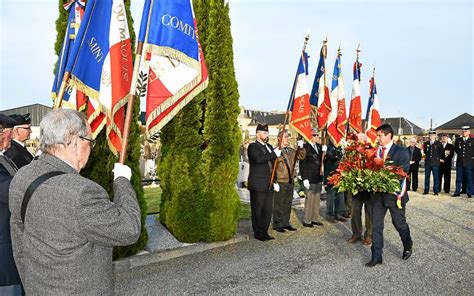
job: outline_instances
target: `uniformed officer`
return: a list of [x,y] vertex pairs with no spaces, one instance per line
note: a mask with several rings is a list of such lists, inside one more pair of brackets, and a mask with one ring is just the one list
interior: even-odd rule
[[272,148],[272,146],[266,143],[268,139],[269,134],[267,125],[258,124],[256,131],[256,141],[248,146],[248,155],[250,167],[249,170],[248,189],[250,190],[250,197],[252,224],[255,239],[262,241],[266,241],[275,239],[268,234],[268,230],[272,215],[273,201],[273,190],[279,191],[278,184],[273,185],[271,181],[272,170],[275,159],[281,155],[281,150]]
[[443,147],[441,143],[436,139],[436,131],[429,131],[429,141],[426,141],[423,146],[423,151],[425,155],[425,180],[423,196],[424,195],[428,194],[430,185],[430,177],[432,171],[433,173],[433,180],[434,184],[433,189],[434,195],[438,195],[439,191],[439,177],[440,159],[443,152]]
[[455,191],[453,195],[455,197],[460,196],[461,184],[464,176],[466,176],[466,182],[467,184],[466,189],[467,197],[471,199],[473,192],[473,186],[472,182],[473,174],[474,140],[470,136],[470,126],[461,126],[462,136],[458,137],[455,142],[455,146],[454,149],[457,155],[456,168],[456,187]]
[[443,183],[443,189],[445,193],[450,193],[451,175],[452,159],[454,155],[454,146],[448,142],[448,135],[443,133],[441,141],[443,147],[443,151],[441,155],[440,162],[440,180],[439,184],[440,188],[439,191],[441,191],[441,183]]
[[20,168],[30,163],[33,159],[33,155],[29,152],[25,146],[25,141],[30,138],[31,130],[31,122],[30,113],[23,115],[11,115],[10,117],[17,122],[12,131],[12,137],[11,146],[5,153],[15,164],[19,168]]
[[293,227],[290,223],[291,210],[293,195],[295,172],[295,162],[298,160],[304,159],[306,155],[306,151],[303,147],[304,142],[301,140],[297,141],[298,147],[296,151],[293,148],[289,147],[289,137],[287,131],[281,131],[278,136],[279,141],[279,145],[282,149],[281,156],[277,158],[276,171],[276,180],[280,191],[274,193],[273,198],[274,202],[273,213],[273,229],[279,232],[285,232],[285,230],[296,231],[297,229]]

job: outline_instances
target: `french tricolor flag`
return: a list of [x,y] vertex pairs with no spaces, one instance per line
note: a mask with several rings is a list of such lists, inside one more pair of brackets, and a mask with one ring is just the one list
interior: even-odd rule
[[145,0],[139,36],[138,40],[143,44],[142,58],[140,64],[140,70],[137,83],[144,92],[139,96],[146,96],[146,116],[147,136],[152,137],[198,94],[206,88],[208,83],[208,74],[199,38],[197,24],[194,14],[191,0],[163,0],[159,1]]
[[82,91],[89,97],[88,113],[88,119],[93,129],[94,137],[98,134],[103,126],[107,124],[107,136],[110,149],[117,155],[122,145],[122,135],[124,124],[124,107],[127,102],[131,84],[133,68],[131,47],[125,6],[123,0],[89,0],[87,4],[83,20],[77,38],[81,42],[76,42],[73,52],[75,59],[69,60],[65,70],[71,72],[71,78],[72,84]]
[[[370,95],[367,110],[366,121],[367,119],[367,127],[366,132],[368,139],[373,146],[375,146],[376,140],[376,129],[381,125],[381,121],[379,111],[379,100],[377,94],[375,79],[375,73],[370,81]],[[375,72],[375,68],[374,71]]]
[[362,132],[362,115],[361,102],[360,87],[360,83],[361,65],[357,59],[353,67],[353,75],[352,96],[350,104],[349,119],[349,124],[350,128],[353,132],[357,134]]

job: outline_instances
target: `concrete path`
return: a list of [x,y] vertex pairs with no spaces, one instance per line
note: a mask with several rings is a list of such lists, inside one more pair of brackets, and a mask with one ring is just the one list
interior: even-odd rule
[[[249,294],[282,295],[310,294],[331,295],[368,294],[424,295],[428,294],[447,295],[472,295],[474,288],[474,199],[454,198],[442,193],[439,197],[410,192],[411,199],[407,207],[408,222],[411,228],[414,245],[414,254],[408,261],[401,260],[402,245],[388,214],[386,218],[384,264],[371,268],[363,267],[370,258],[370,248],[360,244],[352,245],[345,243],[351,235],[350,222],[334,224],[325,223],[324,227],[305,228],[297,221],[298,209],[292,220],[298,231],[290,233],[272,233],[277,239],[269,242],[261,242],[253,239],[219,248],[121,272],[115,274],[116,295],[176,295],[189,294],[208,295]],[[251,235],[251,226],[247,220],[239,224],[239,233]],[[323,202],[322,215],[325,209]]]

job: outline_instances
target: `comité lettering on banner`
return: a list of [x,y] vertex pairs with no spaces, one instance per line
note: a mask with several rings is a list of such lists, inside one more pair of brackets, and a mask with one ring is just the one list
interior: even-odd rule
[[290,125],[309,142],[311,138],[311,108],[309,94],[307,85],[308,67],[308,58],[307,54],[304,50],[301,55],[290,99],[288,110],[291,112]]
[[190,0],[164,0],[160,1],[146,0],[144,7],[139,37],[139,41],[143,43],[143,51],[137,86],[146,93],[140,93],[140,96],[146,96],[146,116],[147,136],[151,137],[157,133],[188,103],[199,93],[207,87],[208,81],[208,74],[200,44],[196,21]]
[[117,155],[122,146],[122,134],[124,126],[124,107],[127,103],[130,90],[133,69],[132,64],[132,54],[125,6],[123,0],[88,0],[82,24],[77,37],[78,41],[74,49],[76,58],[69,61],[66,70],[71,72],[71,82],[89,97],[88,119],[92,126],[94,138],[99,133],[101,128],[106,124],[106,129],[109,146],[113,153]]

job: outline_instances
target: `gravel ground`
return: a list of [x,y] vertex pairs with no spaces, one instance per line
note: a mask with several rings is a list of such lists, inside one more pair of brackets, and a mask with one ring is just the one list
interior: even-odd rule
[[[351,235],[350,222],[333,224],[325,223],[324,227],[303,228],[296,217],[301,215],[301,209],[295,210],[291,220],[299,231],[273,234],[277,239],[267,242],[252,240],[135,269],[115,275],[116,295],[153,295],[210,294],[214,295],[233,294],[325,294],[333,295],[356,294],[390,294],[401,295],[412,294],[471,295],[474,290],[474,228],[473,215],[474,199],[454,198],[444,194],[437,196],[409,192],[411,200],[407,207],[407,219],[410,226],[414,243],[413,256],[407,261],[401,260],[402,245],[387,213],[386,217],[384,259],[384,264],[369,269],[363,265],[370,259],[370,248],[360,244],[350,245],[345,242]],[[241,221],[238,232],[251,235],[250,221]],[[326,208],[322,202],[322,215]]]

